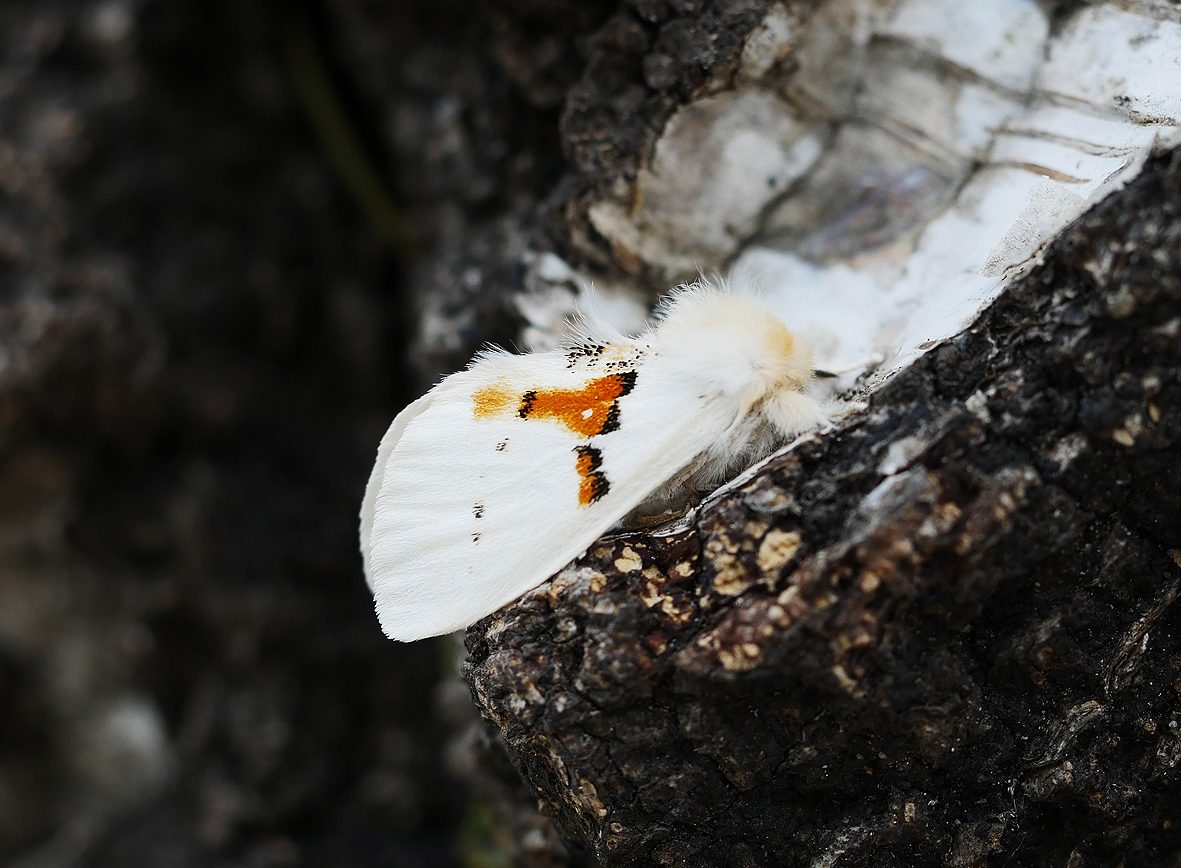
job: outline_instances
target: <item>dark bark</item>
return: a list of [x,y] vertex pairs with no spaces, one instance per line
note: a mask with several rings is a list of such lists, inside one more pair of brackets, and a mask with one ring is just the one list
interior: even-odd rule
[[1051,247],[1044,264],[1016,283],[974,325],[897,376],[848,425],[772,461],[750,482],[707,505],[686,530],[666,536],[639,533],[605,540],[564,573],[468,632],[466,676],[485,718],[503,733],[513,759],[566,836],[584,843],[603,864],[768,865],[1101,865],[1181,865],[1181,607],[1174,606],[1181,580],[1181,155],[1155,158],[1138,180],[1088,213]]
[[403,348],[409,327],[399,269],[342,190],[301,112],[284,52],[285,4],[167,3],[10,3],[0,8],[0,347],[0,710],[0,863],[17,856],[23,865],[451,865],[468,794],[445,770],[446,706],[430,701],[434,687],[454,666],[431,646],[395,647],[377,629],[356,550],[356,511],[374,447],[390,417],[412,392]]

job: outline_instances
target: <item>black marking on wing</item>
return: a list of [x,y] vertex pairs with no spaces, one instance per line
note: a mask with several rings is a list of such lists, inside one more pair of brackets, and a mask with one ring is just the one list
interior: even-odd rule
[[614,400],[610,406],[605,420],[598,433],[603,434],[618,430],[620,426],[620,412],[619,399],[628,394],[634,389],[637,377],[636,371],[630,370],[617,375],[621,382],[621,389],[619,397]]
[[586,360],[587,367],[592,367],[599,361],[602,354],[607,348],[605,344],[581,344],[571,348],[566,354],[567,369],[573,369],[580,360]]

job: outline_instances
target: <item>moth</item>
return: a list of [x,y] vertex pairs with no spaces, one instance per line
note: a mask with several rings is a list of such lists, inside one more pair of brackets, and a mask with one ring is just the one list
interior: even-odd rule
[[825,421],[825,406],[813,393],[813,353],[762,302],[702,283],[680,287],[659,303],[654,324],[632,339],[584,322],[563,349],[525,355],[493,349],[479,353],[467,369],[451,375],[397,415],[382,440],[362,503],[360,537],[364,569],[382,627],[391,639],[409,641],[455,631],[493,612],[559,571],[623,518],[644,506],[661,507],[687,492],[717,483],[770,453],[793,435]]

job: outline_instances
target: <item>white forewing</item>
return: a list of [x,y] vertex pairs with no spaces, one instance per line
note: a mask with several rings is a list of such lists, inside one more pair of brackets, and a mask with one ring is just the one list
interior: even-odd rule
[[433,399],[434,390],[408,405],[397,415],[385,433],[379,445],[376,459],[365,490],[360,513],[360,539],[364,573],[371,591],[375,590],[372,584],[369,560],[370,539],[374,518],[375,505],[385,471],[394,448],[407,424],[424,411]]
[[[397,417],[383,440],[362,508],[362,543],[366,573],[384,631],[392,638],[407,641],[457,630],[500,608],[561,569],[655,490],[718,440],[734,423],[731,405],[700,394],[695,384],[664,370],[659,356],[646,356],[630,341],[607,344],[602,354],[579,357],[559,351],[523,356],[497,354],[481,357],[468,370],[452,375]],[[519,408],[526,393],[536,392],[543,410],[546,393],[578,391],[602,377],[631,372],[630,390],[614,399],[614,427],[590,436],[551,414],[522,415]],[[504,400],[499,412],[487,412],[500,398]]]

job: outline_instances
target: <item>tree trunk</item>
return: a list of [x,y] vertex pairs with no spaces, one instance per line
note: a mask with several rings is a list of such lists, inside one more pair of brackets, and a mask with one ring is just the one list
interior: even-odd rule
[[[608,536],[555,578],[468,632],[465,676],[483,715],[563,836],[602,865],[1181,865],[1181,703],[1181,609],[1172,606],[1181,588],[1181,158],[1168,151],[1150,161],[1140,177],[1077,220],[976,319],[871,394],[868,408],[767,463],[753,478],[703,505],[682,528]],[[567,147],[582,173],[561,188],[570,254],[651,279],[677,274],[687,248],[711,262],[729,261],[775,219],[782,200],[745,210],[711,186],[710,129],[627,150],[630,188],[594,182],[614,175],[587,155],[582,112],[598,85],[594,58],[566,104]],[[817,262],[846,261],[905,237],[908,208],[925,194],[890,192],[890,173],[882,168],[883,190],[864,192],[829,164],[796,181],[786,198],[818,198],[792,225],[798,251]],[[649,112],[647,128],[658,130],[679,106],[682,128],[720,109],[711,95],[744,88],[776,10],[751,5],[748,19],[724,22],[729,41],[711,39],[717,22],[705,12],[690,17],[695,38],[677,44],[718,50],[696,59],[697,82],[609,118],[625,131],[611,142],[634,143],[626,118]],[[653,42],[637,38],[641,76],[666,67],[666,24]],[[715,211],[750,223],[722,260],[708,257],[727,236],[708,223]],[[974,169],[958,181],[929,186],[931,214],[949,206]],[[1049,31],[1050,44],[1076,24],[1078,7],[1060,7]],[[790,47],[781,92],[809,73]],[[693,143],[672,182],[668,169],[679,140]],[[789,5],[789,33],[817,7]],[[897,152],[883,149],[868,161],[873,168]],[[873,221],[860,203],[877,195]],[[1102,21],[1113,46],[1117,20]]]
[[782,865],[1177,865],[1181,848],[1181,607],[1173,607],[1181,582],[1181,159],[1175,152],[1154,160],[1140,179],[1090,212],[1053,245],[1042,265],[1013,286],[977,323],[897,376],[857,418],[767,463],[752,480],[704,505],[684,530],[609,537],[545,585],[468,631],[465,676],[486,719],[502,733],[512,758],[565,835],[587,847],[602,864]]

